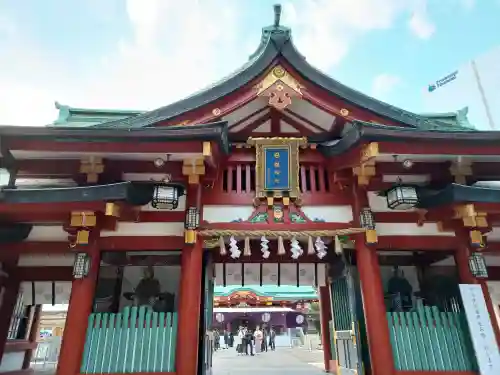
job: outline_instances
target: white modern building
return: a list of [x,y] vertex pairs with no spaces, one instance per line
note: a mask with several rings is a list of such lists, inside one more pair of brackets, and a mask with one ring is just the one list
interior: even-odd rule
[[500,45],[457,68],[452,68],[441,77],[437,77],[436,81],[430,82],[425,91],[424,103],[425,111],[430,112],[456,111],[468,107],[467,117],[470,123],[480,130],[500,130]]

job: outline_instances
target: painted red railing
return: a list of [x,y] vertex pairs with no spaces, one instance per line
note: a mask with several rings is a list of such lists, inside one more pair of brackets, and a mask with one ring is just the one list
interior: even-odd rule
[[[254,199],[255,195],[256,175],[255,162],[249,162],[231,163],[219,171],[220,174],[215,183],[211,192],[207,195],[205,204],[248,204]],[[321,205],[334,204],[350,204],[350,199],[348,192],[345,191],[335,182],[333,173],[330,173],[324,165],[313,164],[309,164],[300,165],[299,176],[299,184],[303,200],[305,204]]]

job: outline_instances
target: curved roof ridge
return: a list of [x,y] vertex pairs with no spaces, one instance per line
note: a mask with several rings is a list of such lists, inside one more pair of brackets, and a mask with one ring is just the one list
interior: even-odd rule
[[[95,125],[94,127],[148,127],[158,122],[168,120],[187,112],[208,104],[237,90],[262,74],[280,56],[305,79],[333,94],[355,105],[385,117],[413,128],[450,128],[451,124],[424,116],[393,106],[347,86],[334,79],[308,63],[293,44],[291,29],[280,25],[281,6],[274,6],[275,16],[274,24],[263,28],[260,43],[257,49],[250,57],[249,61],[240,68],[225,78],[181,100],[142,114]],[[460,130],[463,126],[457,123],[456,129]]]

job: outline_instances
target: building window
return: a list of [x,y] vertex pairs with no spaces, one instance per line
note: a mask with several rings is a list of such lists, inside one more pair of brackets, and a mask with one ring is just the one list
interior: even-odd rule
[[10,340],[23,339],[25,335],[25,327],[27,323],[26,308],[23,301],[23,293],[19,292],[10,323],[7,338]]
[[180,260],[180,252],[105,252],[103,257],[99,272],[99,277],[96,289],[96,296],[94,306],[94,312],[109,312],[114,313],[121,312],[125,308],[135,306],[147,306],[156,312],[176,312],[181,269]]

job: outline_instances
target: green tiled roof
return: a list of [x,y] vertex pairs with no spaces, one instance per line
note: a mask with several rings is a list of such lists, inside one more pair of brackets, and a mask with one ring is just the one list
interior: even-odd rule
[[259,296],[266,297],[272,297],[277,300],[290,300],[313,299],[317,299],[318,295],[315,289],[311,286],[272,286],[268,285],[264,286],[254,285],[244,287],[236,286],[225,286],[227,287],[215,286],[214,295],[218,297],[226,297],[238,291],[245,291],[252,292]]

